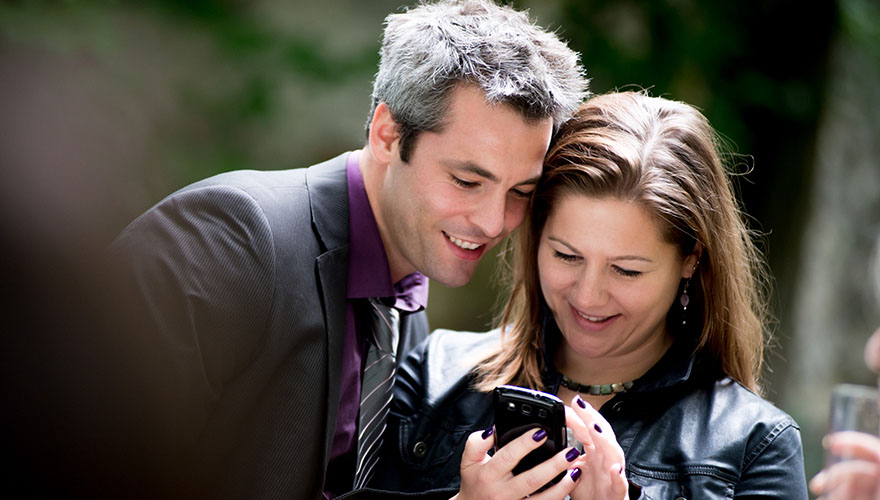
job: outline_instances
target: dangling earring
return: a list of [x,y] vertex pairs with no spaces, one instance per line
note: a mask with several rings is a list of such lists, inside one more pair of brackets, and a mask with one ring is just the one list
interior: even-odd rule
[[684,286],[679,301],[682,307],[682,326],[685,326],[686,324],[687,313],[686,313],[690,298],[687,292],[688,288],[691,278],[686,278]]
[[[691,277],[686,278],[684,286],[679,301],[682,307],[682,326],[686,326],[687,314],[687,308],[689,304],[690,299],[688,293],[687,293],[690,281],[693,276],[692,273]],[[699,265],[699,261],[697,261],[693,268],[693,273],[696,273],[696,271]]]

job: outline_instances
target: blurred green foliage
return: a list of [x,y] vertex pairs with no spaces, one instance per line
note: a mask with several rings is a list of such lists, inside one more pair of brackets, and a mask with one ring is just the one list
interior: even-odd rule
[[[322,3],[145,0],[140,2],[29,1],[0,3],[0,42],[52,61],[73,61],[55,76],[70,80],[58,83],[59,93],[97,84],[120,102],[93,96],[87,104],[101,110],[124,131],[131,114],[148,122],[131,141],[144,143],[143,165],[129,165],[125,176],[142,191],[122,207],[114,229],[178,186],[218,172],[243,168],[286,168],[307,165],[360,145],[369,102],[370,80],[377,64],[382,18],[399,7],[396,2],[329,1]],[[768,233],[766,248],[779,281],[786,284],[797,254],[802,211],[790,208],[806,206],[814,138],[821,106],[830,41],[840,18],[855,38],[874,42],[878,38],[877,5],[865,0],[826,1],[796,8],[783,2],[742,2],[557,0],[553,2],[521,1],[505,2],[547,13],[541,24],[555,26],[581,55],[596,94],[633,86],[698,106],[734,148],[733,169],[749,174],[738,178],[738,186],[755,228]],[[485,292],[495,261],[487,260],[470,286],[453,292],[435,286],[432,296],[432,319],[436,326],[479,329],[489,325],[498,288]]]
[[593,80],[593,90],[600,93],[632,85],[650,89],[652,94],[688,102],[700,108],[715,127],[743,157],[737,170],[750,169],[750,173],[739,181],[747,212],[757,219],[759,228],[772,232],[771,258],[789,259],[784,243],[798,226],[797,215],[787,208],[793,200],[799,200],[809,184],[811,147],[822,102],[828,52],[837,14],[834,2],[815,2],[808,8],[795,8],[783,2],[720,2],[664,1],[660,2],[575,0],[563,2],[562,25],[573,46],[578,49]]

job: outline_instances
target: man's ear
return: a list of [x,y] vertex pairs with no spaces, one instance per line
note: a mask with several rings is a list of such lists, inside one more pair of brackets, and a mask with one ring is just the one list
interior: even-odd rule
[[376,160],[382,164],[389,164],[396,154],[399,143],[399,129],[391,114],[390,109],[386,103],[382,102],[377,105],[372,118],[369,134],[369,142],[371,151]]

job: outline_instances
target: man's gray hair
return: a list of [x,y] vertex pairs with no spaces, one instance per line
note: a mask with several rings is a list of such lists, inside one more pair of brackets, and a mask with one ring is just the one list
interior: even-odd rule
[[577,54],[556,36],[532,23],[526,13],[486,0],[445,0],[433,3],[423,3],[402,13],[389,15],[386,20],[378,73],[375,78],[370,114],[367,123],[367,133],[377,105],[385,101],[400,132],[399,148],[401,159],[407,162],[419,132],[440,130],[449,104],[452,90],[460,83],[474,84],[482,89],[488,102],[512,105],[528,122],[552,117],[555,129],[572,115],[587,95],[588,83]]

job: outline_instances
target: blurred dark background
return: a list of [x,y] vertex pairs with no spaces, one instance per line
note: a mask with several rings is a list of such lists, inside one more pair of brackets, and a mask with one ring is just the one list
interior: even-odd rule
[[[0,2],[0,242],[4,264],[4,346],[0,356],[4,427],[17,438],[4,443],[5,455],[20,465],[5,470],[5,480],[25,484],[44,475],[63,474],[65,492],[96,487],[76,482],[103,453],[131,453],[124,438],[89,410],[108,398],[138,397],[115,376],[125,371],[125,347],[111,343],[113,318],[125,309],[101,293],[105,272],[97,252],[134,217],[176,188],[214,173],[240,168],[275,169],[306,166],[362,144],[383,19],[402,5],[400,1],[325,0],[321,2],[226,0],[107,2],[21,0]],[[766,360],[765,395],[801,422],[809,477],[821,468],[821,446],[830,388],[835,382],[875,383],[861,360],[863,342],[880,323],[880,277],[877,253],[880,228],[880,4],[875,0],[841,0],[810,3],[659,1],[523,0],[506,3],[529,9],[539,24],[557,30],[582,56],[594,94],[635,87],[698,106],[727,141],[738,190],[776,278],[773,307],[778,319]],[[486,259],[473,283],[455,290],[431,286],[431,326],[481,330],[489,325],[500,290],[491,283],[495,260]],[[108,419],[146,418],[121,411]],[[40,364],[19,362],[39,352]]]

